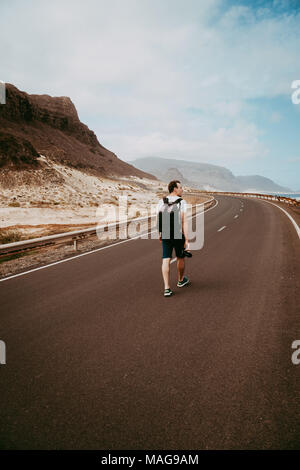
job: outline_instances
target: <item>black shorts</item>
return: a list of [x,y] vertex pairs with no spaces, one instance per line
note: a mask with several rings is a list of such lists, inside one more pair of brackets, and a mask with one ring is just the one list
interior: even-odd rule
[[173,239],[175,240],[167,239],[162,239],[162,247],[163,251],[162,258],[172,258],[173,247],[174,248],[175,248],[176,257],[179,258],[183,258],[183,252],[185,241],[185,237],[183,233],[183,238],[181,239]]

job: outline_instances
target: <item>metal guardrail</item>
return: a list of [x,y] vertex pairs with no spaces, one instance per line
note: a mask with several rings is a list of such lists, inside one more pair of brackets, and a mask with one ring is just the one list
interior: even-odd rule
[[250,193],[244,193],[230,192],[212,191],[208,191],[202,194],[214,194],[238,196],[250,197],[254,197],[263,199],[272,200],[279,202],[283,202],[294,206],[300,206],[300,200],[295,199],[282,196],[270,195],[271,194]]
[[[90,236],[96,234],[98,230],[108,231],[113,228],[118,229],[124,225],[134,222],[148,222],[155,219],[155,215],[150,215],[152,216],[140,217],[124,221],[101,225],[102,226],[96,225],[91,228],[57,234],[15,242],[4,244],[0,244],[0,255],[18,252],[23,250],[30,249],[41,246],[44,246],[73,241],[75,251],[77,248],[77,242]],[[214,196],[210,199],[200,204],[194,204],[195,207],[204,205],[204,209],[214,201]]]

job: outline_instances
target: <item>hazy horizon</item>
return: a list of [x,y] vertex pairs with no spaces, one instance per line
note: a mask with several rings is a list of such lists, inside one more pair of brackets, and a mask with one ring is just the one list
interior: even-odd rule
[[11,83],[29,93],[69,96],[76,106],[80,119],[96,133],[100,143],[128,162],[147,156],[173,158],[224,166],[237,175],[261,175],[295,191],[300,191],[300,157],[299,150],[300,105],[292,102],[292,83],[300,78],[298,51],[300,44],[300,4],[296,1],[274,0],[258,1],[235,0],[187,1],[113,0],[109,2],[89,0],[83,3],[78,1],[55,0],[50,3],[40,0],[2,0],[0,6],[1,25],[0,36],[2,47],[0,80]]

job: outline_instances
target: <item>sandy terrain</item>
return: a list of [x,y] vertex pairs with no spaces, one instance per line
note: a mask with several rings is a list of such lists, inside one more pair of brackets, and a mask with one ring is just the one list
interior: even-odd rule
[[[40,170],[25,170],[13,172],[2,170],[0,176],[0,228],[2,233],[14,232],[15,237],[11,241],[67,231],[94,225],[99,222],[99,207],[116,208],[119,203],[119,196],[126,197],[131,217],[138,217],[143,215],[143,210],[151,205],[156,203],[160,194],[167,191],[167,184],[158,180],[142,179],[137,177],[112,179],[100,178],[91,174],[53,162],[45,157],[41,156]],[[113,216],[102,217],[103,222],[113,221]],[[192,188],[184,188],[188,190]]]

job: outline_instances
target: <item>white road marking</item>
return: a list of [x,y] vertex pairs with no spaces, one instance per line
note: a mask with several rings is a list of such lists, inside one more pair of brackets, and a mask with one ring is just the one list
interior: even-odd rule
[[[43,266],[39,267],[17,274],[4,278],[0,279],[0,283],[1,282],[20,276],[36,271],[47,268],[54,265],[73,260],[82,256],[88,255],[111,247],[123,243],[139,238],[139,236],[128,239],[124,240],[123,240],[107,246],[103,247],[90,251],[75,255],[69,258],[57,261]],[[152,233],[154,232],[149,232]]]
[[[114,243],[110,245],[89,251],[76,255],[73,256],[66,259],[60,260],[35,268],[29,270],[21,273],[16,274],[3,278],[0,279],[0,283],[8,280],[14,278],[28,274],[32,272],[47,268],[61,263],[67,262],[80,257],[95,253],[102,250],[107,249],[119,244],[124,243],[140,238],[140,235]],[[216,198],[216,204],[212,207],[203,212],[205,213],[210,210],[215,208],[218,204],[218,200]],[[148,232],[148,236],[157,231],[156,229],[150,232]],[[192,218],[198,215],[200,214],[195,214]],[[174,262],[177,258],[173,260],[171,262]]]
[[215,208],[215,206],[216,208],[219,202],[216,198],[215,201],[216,199],[216,204],[212,207],[206,210],[205,213],[206,213],[211,210]]
[[238,218],[240,216],[236,215],[235,214],[234,218]]
[[218,228],[218,232],[219,232],[226,228],[226,226],[221,227],[219,230]]
[[288,212],[284,209],[276,204],[273,203],[269,201],[264,200],[264,202],[266,202],[275,206],[283,211],[291,221],[294,226],[300,240],[300,229],[296,222]]

